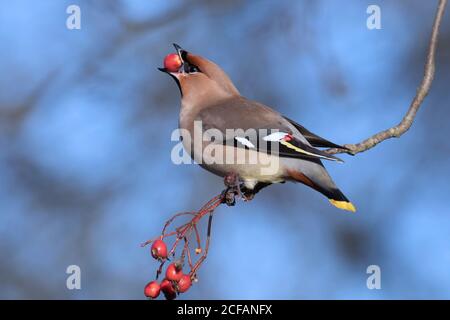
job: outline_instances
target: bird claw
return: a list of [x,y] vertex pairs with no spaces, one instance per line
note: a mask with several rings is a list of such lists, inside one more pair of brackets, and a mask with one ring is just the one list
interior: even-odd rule
[[225,203],[229,206],[234,206],[236,204],[235,193],[233,192],[227,192],[225,196]]
[[239,176],[235,173],[230,173],[224,177],[224,183],[227,188],[222,193],[223,198],[223,202],[229,206],[234,206],[236,203],[236,197],[240,198],[247,202],[252,200],[255,196],[256,193],[246,188],[240,182]]
[[222,202],[229,206],[234,206],[236,202],[236,192],[234,189],[234,187],[227,187],[222,193]]

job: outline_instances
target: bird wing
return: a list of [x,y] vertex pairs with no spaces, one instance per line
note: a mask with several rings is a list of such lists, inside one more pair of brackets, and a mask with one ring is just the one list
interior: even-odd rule
[[304,127],[293,120],[288,118],[289,117],[283,117],[288,121],[299,130],[299,131],[308,141],[311,145],[315,147],[332,148],[338,148],[342,149],[349,150],[349,149],[341,145],[336,144],[317,135],[311,132]]
[[240,98],[230,99],[216,105],[206,108],[199,112],[196,118],[197,121],[202,121],[203,130],[213,129],[218,130],[223,134],[223,141],[215,141],[211,143],[221,143],[225,145],[232,145],[239,148],[251,149],[270,154],[276,154],[281,157],[296,158],[309,160],[314,159],[324,159],[342,162],[342,160],[312,146],[298,128],[274,110],[257,102],[238,97]]

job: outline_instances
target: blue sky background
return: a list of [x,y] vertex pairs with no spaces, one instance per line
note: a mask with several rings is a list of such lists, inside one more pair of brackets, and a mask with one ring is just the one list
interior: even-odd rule
[[[0,243],[0,297],[34,299],[143,299],[143,285],[153,278],[157,265],[140,243],[159,234],[165,220],[177,212],[196,209],[223,189],[222,180],[194,165],[175,166],[170,159],[171,133],[178,125],[179,93],[173,80],[156,70],[175,42],[194,53],[210,58],[224,68],[244,96],[267,104],[319,134],[338,143],[355,143],[400,121],[421,80],[428,41],[436,5],[435,1],[263,1],[129,1],[13,1],[0,10]],[[216,211],[210,255],[199,273],[200,281],[180,299],[375,299],[450,298],[450,213],[448,206],[450,167],[449,125],[450,18],[446,12],[438,50],[435,82],[410,132],[397,140],[386,141],[372,150],[353,157],[343,155],[346,164],[327,163],[327,167],[337,184],[358,208],[357,214],[348,214],[331,206],[323,196],[301,185],[285,184],[264,189],[251,203],[240,203],[234,208],[221,207]],[[73,263],[82,267],[82,290],[67,291],[65,269]],[[66,30],[66,7],[72,3],[81,6],[82,30]],[[366,7],[378,3],[382,14],[382,30],[366,29]],[[373,263],[381,267],[382,290],[368,290],[366,268]]]

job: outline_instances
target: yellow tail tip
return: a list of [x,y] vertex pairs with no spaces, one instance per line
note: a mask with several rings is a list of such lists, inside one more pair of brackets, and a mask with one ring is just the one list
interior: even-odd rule
[[340,209],[347,210],[347,211],[356,212],[356,208],[355,207],[351,202],[343,201],[339,201],[331,199],[329,199],[330,203],[336,207]]

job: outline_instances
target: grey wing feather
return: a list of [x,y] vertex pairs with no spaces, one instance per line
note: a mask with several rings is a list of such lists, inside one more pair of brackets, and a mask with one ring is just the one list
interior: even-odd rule
[[278,154],[282,157],[287,157],[303,159],[307,160],[316,158],[320,158],[342,162],[339,158],[329,155],[320,150],[313,148],[299,129],[287,119],[272,109],[259,103],[241,98],[236,98],[205,109],[197,115],[196,120],[202,120],[203,130],[214,129],[221,131],[224,135],[224,144],[234,143],[236,147],[249,147],[235,141],[235,132],[229,131],[227,136],[227,129],[242,129],[244,132],[250,129],[255,129],[257,136],[249,140],[257,143],[253,143],[258,151],[267,152],[266,144],[261,142],[262,137],[259,136],[261,128],[268,134],[273,130],[294,134],[295,137],[294,148],[290,142],[288,146],[280,144]]
[[311,145],[315,147],[332,148],[339,148],[349,150],[349,149],[341,145],[336,144],[317,135],[311,132],[293,120],[290,119],[286,117],[284,117],[284,118],[297,128],[300,132],[308,141]]

